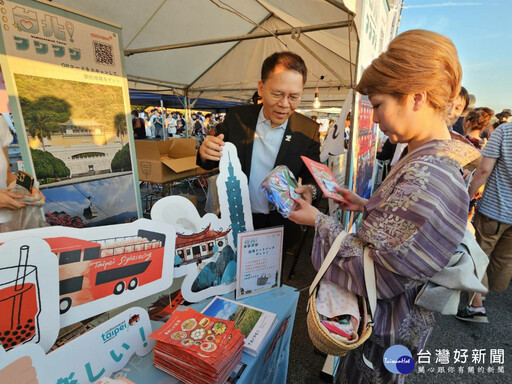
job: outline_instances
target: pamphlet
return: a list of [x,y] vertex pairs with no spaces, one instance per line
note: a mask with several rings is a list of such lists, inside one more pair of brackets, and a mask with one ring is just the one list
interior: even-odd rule
[[270,335],[277,324],[277,318],[276,314],[250,306],[244,304],[238,301],[231,300],[217,296],[212,300],[202,312],[206,316],[232,321],[235,323],[235,328],[239,330],[245,336],[243,351],[253,356],[257,355],[267,339]]
[[174,311],[168,321],[159,329],[151,334],[149,338],[156,339],[153,362],[157,368],[172,375],[187,384],[224,384],[241,360],[244,337],[240,331],[235,328],[234,322],[224,319],[209,317],[190,308],[185,311]]
[[260,230],[244,232],[238,234],[237,264],[237,274],[235,296],[238,299],[265,292],[270,290],[279,288],[281,283],[281,269],[283,246],[284,229],[281,225],[280,227],[269,228]]
[[325,196],[334,200],[341,202],[345,202],[345,200],[341,194],[334,188],[336,187],[340,188],[340,187],[335,178],[335,177],[327,165],[314,161],[304,156],[300,156],[310,171]]

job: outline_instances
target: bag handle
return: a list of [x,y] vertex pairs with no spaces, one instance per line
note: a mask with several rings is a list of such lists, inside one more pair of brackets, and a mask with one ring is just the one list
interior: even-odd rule
[[[368,246],[364,248],[363,264],[365,283],[372,319],[376,309],[377,297],[374,263],[373,259],[369,255],[370,250]],[[334,260],[340,248],[342,242],[349,233],[343,230],[336,238],[315,277],[309,289],[309,296],[310,298],[322,278]]]
[[314,290],[317,286],[336,256],[340,248],[341,244],[343,240],[349,233],[343,230],[336,238],[331,247],[315,277],[315,278],[310,286],[309,293],[310,298]]
[[377,299],[376,280],[375,275],[374,260],[369,256],[370,250],[367,245],[364,249],[364,254],[363,265],[365,282],[368,300],[370,307],[370,314],[373,318],[376,309]]

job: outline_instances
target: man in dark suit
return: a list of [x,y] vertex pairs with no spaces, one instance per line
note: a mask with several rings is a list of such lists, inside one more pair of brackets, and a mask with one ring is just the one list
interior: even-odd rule
[[301,154],[319,162],[319,136],[318,125],[312,120],[293,111],[299,106],[307,76],[307,69],[301,57],[291,52],[279,52],[267,57],[262,66],[261,79],[258,83],[258,93],[262,100],[262,105],[245,105],[230,109],[223,123],[217,126],[218,136],[207,136],[198,151],[197,164],[206,169],[211,169],[217,166],[222,154],[222,147],[225,141],[233,143],[237,149],[242,169],[248,178],[254,226],[256,229],[278,225],[285,225],[285,243],[293,237],[291,233],[297,230],[294,224],[284,218],[271,207],[260,189],[260,184],[276,165],[286,165],[297,178],[302,178],[303,185],[297,188],[296,192],[302,194],[303,198],[311,202],[320,193],[313,178],[301,159]]

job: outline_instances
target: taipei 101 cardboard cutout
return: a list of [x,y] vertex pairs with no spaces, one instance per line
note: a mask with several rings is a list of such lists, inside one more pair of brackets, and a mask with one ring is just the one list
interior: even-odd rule
[[201,218],[193,204],[184,197],[172,196],[159,200],[153,207],[151,214],[153,220],[166,222],[176,227],[176,240],[174,260],[174,269],[175,277],[185,276],[181,290],[184,299],[190,302],[197,302],[216,295],[222,295],[234,290],[236,273],[236,243],[238,233],[253,230],[252,218],[247,178],[242,171],[235,146],[227,142],[223,148],[223,155],[220,161],[217,185],[221,215],[220,219],[210,212]]

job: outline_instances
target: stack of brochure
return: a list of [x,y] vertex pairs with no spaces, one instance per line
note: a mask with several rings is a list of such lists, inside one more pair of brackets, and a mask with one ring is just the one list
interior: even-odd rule
[[234,322],[207,316],[191,309],[181,312],[175,311],[164,326],[149,336],[157,341],[154,350],[154,363],[156,367],[172,375],[185,383],[204,384],[224,384],[241,360],[244,337],[234,326]]
[[235,322],[235,328],[240,330],[244,337],[245,337],[243,351],[253,356],[257,355],[276,326],[278,321],[276,314],[243,304],[240,302],[227,299],[218,296],[214,298],[202,312],[205,315]]

